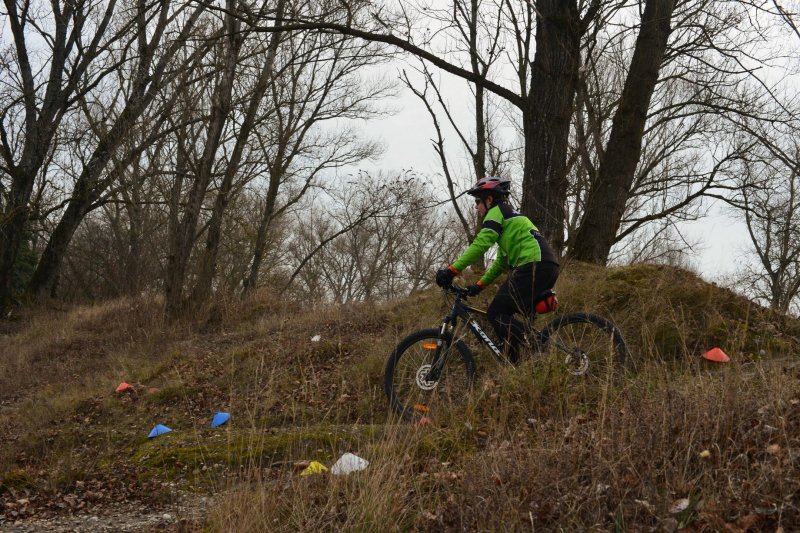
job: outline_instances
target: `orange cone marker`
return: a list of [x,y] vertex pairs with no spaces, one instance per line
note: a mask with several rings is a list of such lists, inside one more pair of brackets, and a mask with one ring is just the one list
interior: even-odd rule
[[731,361],[728,355],[718,347],[715,347],[703,354],[702,357],[712,362],[725,363]]
[[125,382],[122,382],[116,389],[115,393],[119,394],[124,392],[133,391],[133,387],[129,384]]

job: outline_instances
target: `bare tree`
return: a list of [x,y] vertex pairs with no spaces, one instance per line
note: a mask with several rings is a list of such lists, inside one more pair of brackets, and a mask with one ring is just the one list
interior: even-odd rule
[[[109,49],[128,34],[134,19],[117,12],[116,1],[102,2],[52,1],[49,9],[43,5],[41,9],[28,2],[6,0],[3,24],[9,26],[13,39],[13,59],[0,63],[0,79],[4,79],[0,103],[0,151],[5,195],[3,212],[0,216],[0,310],[7,306],[11,297],[10,276],[22,243],[26,225],[31,215],[30,202],[35,182],[52,148],[52,143],[62,119],[74,107],[81,97],[89,92],[106,76],[118,67]],[[121,15],[123,21],[110,30],[115,15]]]
[[735,206],[745,221],[750,242],[756,254],[757,262],[745,266],[744,278],[754,296],[767,301],[772,308],[787,313],[794,305],[796,311],[800,294],[800,145],[796,141],[796,135],[788,135],[762,145],[760,150],[754,150],[747,159],[742,159],[739,174],[740,189],[730,203]]
[[[351,11],[338,17],[328,13],[321,18],[298,13],[279,28],[260,24],[254,16],[246,19],[259,31],[329,30],[375,42],[387,43],[412,54],[450,73],[463,78],[507,100],[520,110],[525,141],[522,210],[536,219],[557,250],[563,245],[564,208],[566,193],[566,156],[575,90],[578,76],[580,41],[601,2],[580,6],[576,0],[542,0],[535,5],[525,0],[496,2],[489,7],[503,25],[485,25],[480,36],[475,34],[479,28],[471,14],[483,9],[479,3],[454,0],[446,10],[458,13],[453,17],[453,24],[435,33],[445,41],[443,52],[432,50],[426,31],[416,31],[411,13],[416,7],[402,2],[394,16],[386,10],[378,7],[354,18]],[[495,30],[502,27],[513,45],[505,50],[514,69],[518,86],[516,90],[509,89],[487,77],[482,65],[490,64],[483,50],[497,51],[494,43],[501,37],[495,32],[487,36],[485,29]],[[461,67],[457,58],[450,59],[450,50],[460,48],[449,44],[463,42],[475,53],[470,68]],[[425,14],[429,9],[427,5],[416,10]]]
[[577,233],[571,254],[575,259],[604,264],[617,235],[629,197],[629,193],[640,159],[642,143],[651,98],[659,78],[659,70],[667,48],[667,41],[671,31],[671,19],[675,4],[673,0],[647,0],[642,16],[642,21],[635,48],[618,107],[614,117],[609,139],[598,170],[597,181],[588,194],[584,221]]
[[[172,74],[167,72],[176,54],[192,31],[204,8],[198,7],[190,12],[170,42],[162,42],[171,23],[183,15],[183,4],[176,7],[169,0],[163,0],[156,4],[148,6],[141,0],[135,6],[135,29],[127,43],[130,47],[118,52],[120,64],[118,86],[112,92],[107,89],[89,101],[90,94],[81,96],[79,102],[85,111],[90,130],[97,135],[94,149],[81,169],[61,218],[51,234],[28,287],[29,292],[38,297],[50,296],[64,255],[76,229],[86,214],[101,203],[101,198],[117,176],[160,136],[161,126],[172,102],[164,102],[159,110],[149,109]],[[140,144],[125,143],[142,124],[151,134],[139,136]],[[133,65],[123,65],[127,55],[135,56]],[[148,110],[151,120],[140,121]],[[104,97],[108,90],[113,95],[110,100]],[[84,145],[91,143],[91,139],[81,139]],[[121,147],[126,147],[125,153],[116,154]],[[108,169],[113,159],[115,164]]]
[[295,268],[291,289],[305,299],[329,299],[339,303],[360,300],[382,300],[406,295],[430,285],[434,269],[453,256],[463,246],[454,228],[455,218],[443,216],[437,204],[431,201],[432,192],[430,186],[413,173],[395,177],[359,178],[332,195],[330,207],[314,209],[310,220],[298,220],[299,234],[294,245],[289,247],[291,257],[301,265]]
[[245,36],[240,30],[240,21],[234,16],[237,9],[237,0],[226,0],[226,11],[223,17],[222,25],[224,29],[222,37],[215,45],[215,58],[217,62],[218,71],[210,101],[209,117],[205,125],[205,137],[202,151],[181,220],[174,229],[178,232],[170,241],[174,246],[170,249],[165,286],[165,312],[168,317],[173,318],[177,316],[185,305],[183,293],[186,274],[192,249],[196,239],[197,226],[206,193],[211,180],[223,131],[232,105],[231,97],[241,46]]
[[759,273],[755,272],[753,288],[760,297],[767,299],[772,308],[787,312],[800,294],[800,248],[797,244],[800,240],[800,209],[798,199],[798,190],[800,186],[797,175],[793,175],[787,180],[786,187],[760,198],[749,198],[746,202],[745,217],[749,235],[763,270]]
[[[256,127],[263,98],[274,78],[276,57],[282,35],[281,31],[270,34],[262,67],[257,76],[250,95],[243,102],[243,116],[235,134],[235,143],[224,172],[224,176],[216,196],[207,233],[205,248],[200,259],[199,271],[191,298],[194,305],[205,303],[211,293],[212,285],[216,270],[223,219],[232,189],[235,176],[239,173],[242,157],[251,135]],[[280,24],[285,11],[286,0],[278,0],[275,10],[276,24]]]
[[[600,32],[589,42],[578,94],[578,111],[575,117],[570,189],[569,248],[577,258],[603,263],[626,253],[621,247],[627,246],[639,230],[651,236],[657,228],[675,228],[674,222],[702,217],[708,199],[725,198],[734,186],[729,170],[754,144],[740,135],[745,119],[774,124],[792,120],[791,99],[778,96],[777,86],[765,84],[754,67],[743,64],[741,57],[746,55],[749,64],[765,68],[780,67],[762,46],[775,31],[774,17],[763,24],[746,16],[754,7],[740,2],[718,3],[699,0],[678,3],[671,17],[673,25],[649,104],[638,111],[643,133],[632,136],[641,139],[639,160],[629,159],[626,172],[617,172],[616,177],[627,176],[623,183],[601,172],[613,158],[615,166],[637,150],[614,145],[614,127],[620,132],[634,123],[622,121],[625,87],[629,89],[638,43],[630,60],[626,51],[632,34],[630,28],[616,33]],[[613,213],[621,214],[617,223],[609,220]],[[617,200],[608,195],[614,189]]]
[[[437,98],[450,122],[454,127],[459,137],[472,158],[476,167],[476,176],[478,167],[485,173],[485,158],[479,157],[477,153],[471,149],[470,143],[466,140],[454,122],[435,85],[430,74],[427,69],[423,69],[424,74],[423,87],[417,89],[404,71],[402,79],[407,88],[423,102],[430,116],[437,137],[431,140],[433,148],[440,160],[443,175],[446,181],[449,198],[463,231],[464,240],[469,243],[475,234],[475,220],[469,221],[470,216],[464,214],[458,202],[460,195],[456,195],[456,187],[464,185],[454,179],[447,156],[443,131],[436,112],[430,100],[429,91],[431,87],[436,94]],[[481,123],[477,128],[484,131],[483,121],[478,116],[476,111],[476,124]]]
[[264,137],[263,149],[267,176],[262,211],[253,249],[251,267],[243,288],[244,294],[256,286],[273,221],[293,205],[330,170],[376,156],[380,153],[380,147],[375,141],[363,139],[348,125],[348,121],[378,116],[384,112],[378,102],[394,93],[391,85],[379,80],[368,82],[359,76],[359,71],[385,57],[379,48],[341,36],[313,33],[290,35],[277,59],[282,65],[282,76],[270,86],[270,97],[275,114]]

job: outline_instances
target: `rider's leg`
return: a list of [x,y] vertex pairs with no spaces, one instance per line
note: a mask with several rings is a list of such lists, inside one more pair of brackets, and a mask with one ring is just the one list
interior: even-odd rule
[[524,338],[524,325],[512,316],[516,313],[521,312],[527,307],[531,306],[530,302],[525,302],[525,295],[529,301],[531,298],[532,282],[530,270],[527,274],[513,271],[501,286],[487,311],[487,316],[501,342],[510,360],[515,363],[519,360],[519,348]]
[[[554,287],[559,274],[559,265],[555,263],[547,262],[536,263],[534,271],[533,288],[533,294],[534,298],[543,292]],[[534,313],[532,307],[525,310],[526,314]]]
[[501,315],[497,317],[497,323],[499,327],[495,326],[496,332],[499,328],[503,333],[501,336],[504,342],[504,347],[507,356],[512,363],[516,364],[519,360],[519,350],[524,340],[524,326],[522,322],[510,315]]
[[[548,262],[540,262],[535,264],[532,274],[533,278],[532,285],[531,298],[523,301],[524,306],[521,311],[526,317],[528,321],[528,327],[533,329],[536,316],[535,306],[537,297],[545,291],[553,288],[558,277],[559,273],[559,264]],[[534,334],[530,340],[533,352],[539,352],[539,337]]]
[[512,317],[516,313],[521,313],[531,319],[535,317],[534,304],[535,297],[554,286],[559,274],[559,267],[556,263],[541,262],[529,267],[523,267],[512,271],[505,283],[501,286],[487,311],[487,317],[492,324],[497,335],[507,351],[507,355],[515,364],[518,360],[519,347],[524,340],[525,327],[522,322]]

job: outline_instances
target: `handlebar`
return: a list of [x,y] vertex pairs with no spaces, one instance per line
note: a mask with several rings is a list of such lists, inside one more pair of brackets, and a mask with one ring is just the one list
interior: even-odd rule
[[468,293],[466,288],[455,284],[451,283],[451,285],[447,287],[443,287],[443,290],[451,292],[463,298],[469,297]]

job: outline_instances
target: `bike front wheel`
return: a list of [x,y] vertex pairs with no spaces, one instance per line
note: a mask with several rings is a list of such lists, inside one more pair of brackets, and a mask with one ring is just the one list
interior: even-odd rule
[[548,324],[542,332],[543,353],[557,361],[562,361],[570,375],[599,381],[610,382],[622,373],[629,357],[627,346],[619,329],[609,320],[603,317],[587,313],[572,313],[557,318]]
[[384,379],[385,391],[392,409],[403,418],[411,420],[425,416],[430,412],[432,406],[458,405],[464,402],[475,378],[475,362],[469,349],[463,342],[445,343],[439,357],[445,357],[445,363],[438,381],[427,381],[440,337],[439,329],[427,329],[413,333],[402,340],[390,356],[387,362]]

